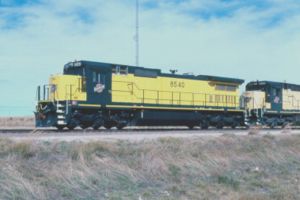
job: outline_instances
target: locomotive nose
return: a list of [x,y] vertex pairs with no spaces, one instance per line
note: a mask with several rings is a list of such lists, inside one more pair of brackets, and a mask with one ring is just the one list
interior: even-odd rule
[[86,91],[84,90],[85,86],[85,82],[81,76],[75,75],[53,75],[50,79],[49,85],[51,86],[50,89],[50,99],[48,100],[55,101],[70,101],[74,100],[85,101],[86,99]]

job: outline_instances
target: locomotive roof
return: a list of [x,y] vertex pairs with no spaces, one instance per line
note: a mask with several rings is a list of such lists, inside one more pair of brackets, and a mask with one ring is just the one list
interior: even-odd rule
[[182,78],[199,80],[203,80],[225,82],[229,83],[240,84],[239,85],[244,83],[244,80],[240,79],[224,77],[205,75],[192,75],[180,74],[162,73],[160,69],[151,68],[139,67],[127,65],[120,64],[106,63],[90,61],[74,61],[76,62],[71,62],[66,64],[64,67],[65,71],[69,68],[76,67],[82,67],[95,69],[96,68],[101,68],[105,70],[111,71],[112,67],[115,66],[124,66],[128,67],[129,74],[130,73],[134,73],[136,70],[148,72],[153,72],[158,76],[171,77]]
[[246,86],[246,88],[248,88],[258,86],[262,86],[260,87],[266,86],[270,86],[270,87],[282,89],[282,88],[286,89],[290,89],[294,91],[300,91],[300,85],[288,83],[282,82],[266,81],[251,81],[253,82],[249,82]]

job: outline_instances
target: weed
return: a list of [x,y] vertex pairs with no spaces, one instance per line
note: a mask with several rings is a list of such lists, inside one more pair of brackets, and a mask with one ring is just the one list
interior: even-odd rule
[[170,165],[169,166],[169,170],[172,180],[174,180],[176,182],[180,182],[181,174],[181,169],[177,166],[172,164]]
[[0,140],[0,199],[91,199],[188,199],[239,199],[243,200],[258,199],[297,199],[300,176],[299,163],[300,137],[295,135],[285,136],[242,137],[238,136],[232,137],[227,135],[223,137],[194,139],[178,139],[166,138],[156,141],[130,142],[126,141],[120,142],[92,142],[88,143],[78,142],[15,142],[7,140]]
[[223,175],[219,175],[217,178],[218,184],[222,184],[229,187],[234,188],[232,189],[236,190],[238,189],[240,184],[239,181],[236,180],[233,176]]
[[35,156],[35,152],[33,150],[32,151],[31,144],[23,142],[19,142],[21,143],[17,143],[12,146],[10,150],[11,152],[11,153],[21,156],[23,158],[28,159],[34,156]]

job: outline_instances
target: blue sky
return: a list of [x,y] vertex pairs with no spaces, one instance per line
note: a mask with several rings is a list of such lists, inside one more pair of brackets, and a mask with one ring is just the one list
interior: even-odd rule
[[[141,52],[140,65],[161,68],[165,71],[175,67],[182,73],[186,72],[242,78],[247,81],[261,79],[299,83],[300,65],[300,0],[294,0],[168,0],[141,0]],[[0,90],[2,95],[0,101],[0,115],[30,115],[34,111],[36,86],[47,82],[51,74],[61,73],[64,64],[73,60],[86,60],[130,64],[135,63],[134,34],[135,0],[65,0],[61,1],[47,0],[0,0]]]

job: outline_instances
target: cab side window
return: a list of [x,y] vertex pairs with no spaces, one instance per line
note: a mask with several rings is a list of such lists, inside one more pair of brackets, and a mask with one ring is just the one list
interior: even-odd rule
[[86,92],[86,79],[84,76],[82,79],[82,92]]
[[99,72],[95,72],[94,70],[93,75],[93,83],[100,83],[101,81],[101,73]]
[[94,84],[97,80],[97,75],[95,71],[93,73],[93,82]]
[[122,75],[127,75],[128,73],[128,67],[126,66],[121,66],[117,65],[112,67],[112,72],[113,74]]
[[233,92],[237,90],[237,86],[227,85],[217,84],[215,88],[216,90],[223,91],[228,91]]
[[101,74],[99,72],[97,75],[97,82],[100,83],[101,81]]

